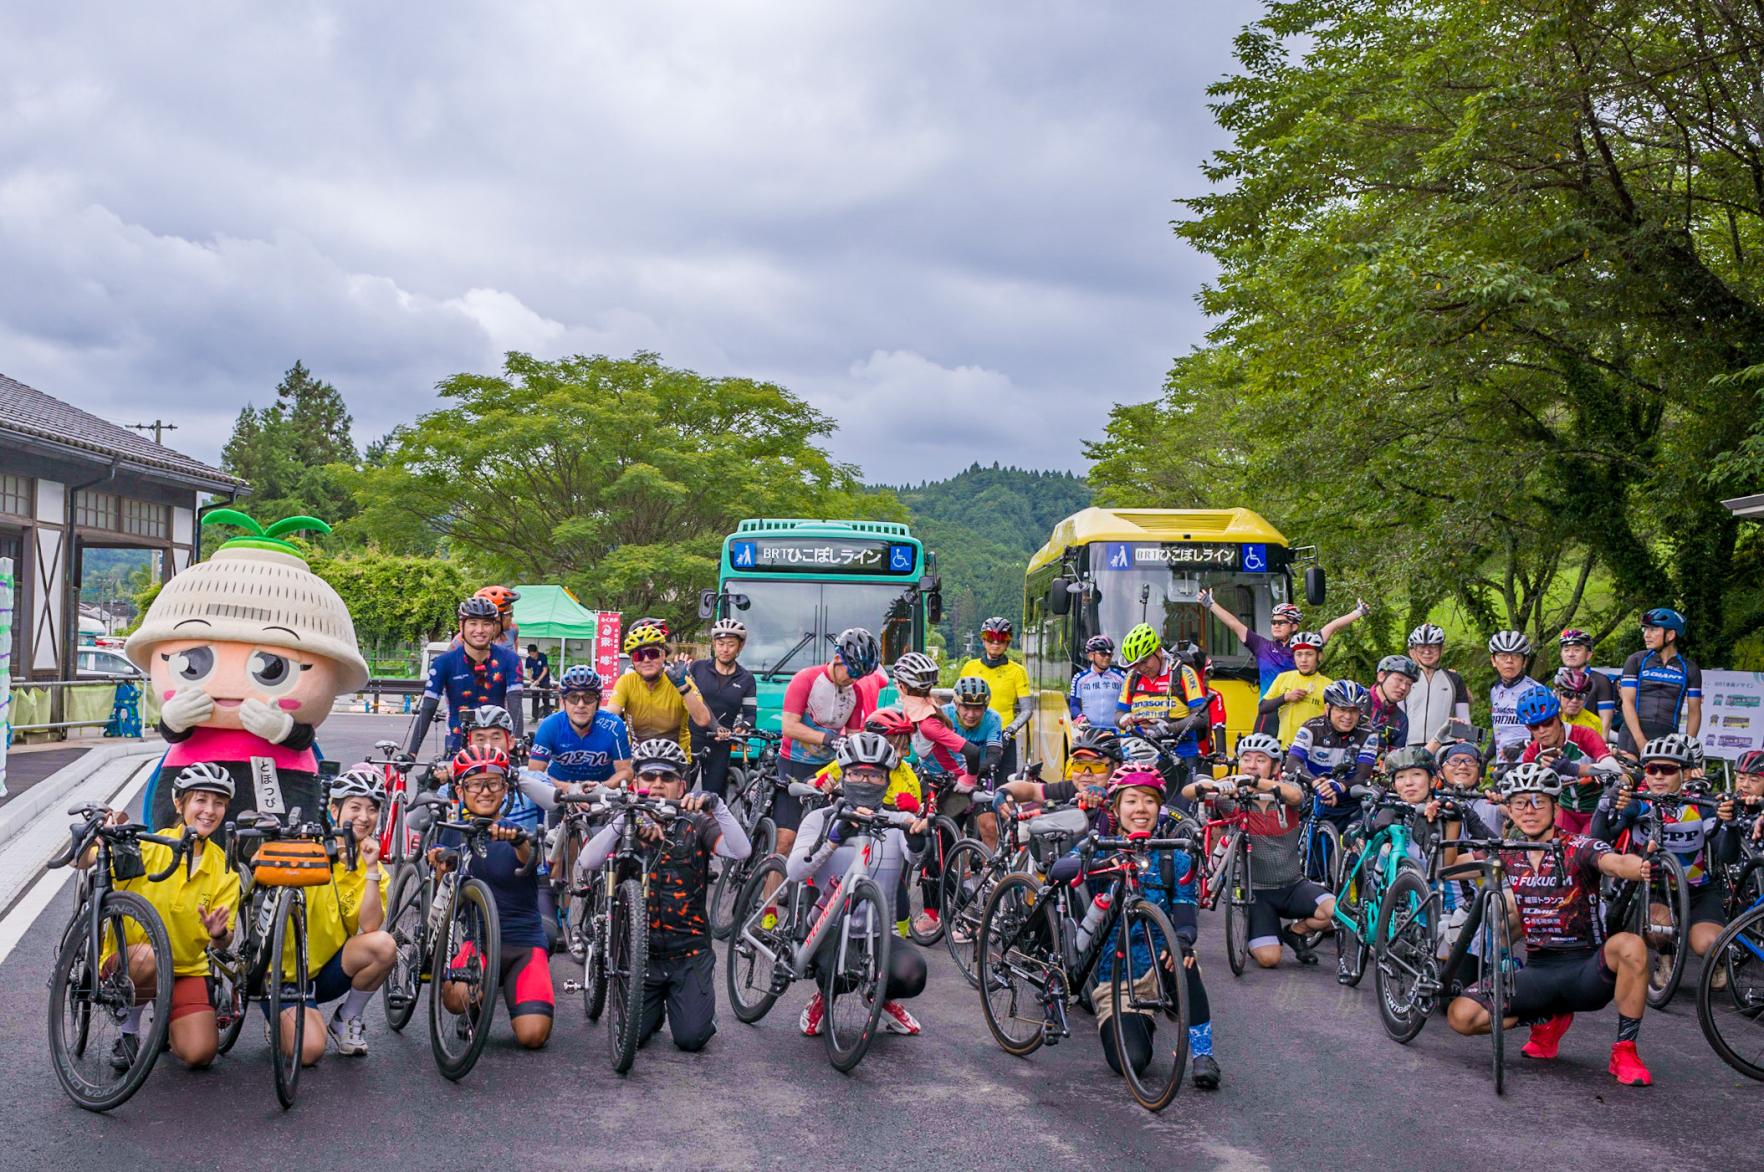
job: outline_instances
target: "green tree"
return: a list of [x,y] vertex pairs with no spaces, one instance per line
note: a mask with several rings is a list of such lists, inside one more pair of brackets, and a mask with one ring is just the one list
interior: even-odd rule
[[351,471],[358,460],[351,433],[352,419],[337,388],[315,377],[298,360],[277,386],[275,401],[263,408],[243,407],[222,453],[222,468],[250,482],[254,510],[264,516],[315,515],[335,524],[347,520],[355,508],[349,489]]
[[440,542],[476,571],[495,580],[556,582],[569,586],[586,606],[663,616],[684,631],[697,626],[697,590],[714,585],[721,540],[740,518],[795,515],[905,520],[907,513],[891,493],[864,493],[851,467],[834,462],[820,445],[834,424],[780,386],[746,378],[705,376],[665,366],[655,354],[639,353],[628,359],[576,356],[550,362],[510,352],[500,375],[458,374],[439,386],[450,403],[395,434],[382,466],[363,468],[353,482],[361,514],[355,528],[390,549],[422,551]]
[[1753,385],[1731,375],[1764,363],[1759,254],[1764,245],[1764,9],[1698,0],[1571,0],[1491,6],[1478,0],[1283,0],[1238,38],[1239,74],[1213,87],[1216,118],[1234,141],[1205,168],[1214,191],[1190,201],[1177,233],[1219,263],[1202,303],[1215,320],[1208,347],[1177,361],[1160,402],[1115,411],[1092,478],[1107,501],[1178,490],[1207,503],[1255,501],[1303,540],[1318,542],[1349,582],[1415,618],[1450,598],[1481,628],[1519,626],[1539,638],[1570,617],[1605,634],[1632,621],[1637,607],[1673,601],[1688,611],[1699,646],[1714,658],[1760,624],[1754,585],[1720,501],[1758,471],[1724,458],[1760,421]]

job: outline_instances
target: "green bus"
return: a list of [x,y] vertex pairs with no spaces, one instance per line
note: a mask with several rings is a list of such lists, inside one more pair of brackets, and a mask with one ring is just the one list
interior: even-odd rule
[[910,651],[924,651],[928,626],[941,620],[940,580],[934,573],[935,559],[902,523],[873,521],[801,519],[743,519],[722,544],[717,590],[701,592],[699,614],[705,620],[730,615],[745,623],[749,633],[741,662],[757,675],[760,728],[778,730],[784,691],[796,670],[829,660],[836,635],[848,627],[865,627],[878,637],[884,666]]

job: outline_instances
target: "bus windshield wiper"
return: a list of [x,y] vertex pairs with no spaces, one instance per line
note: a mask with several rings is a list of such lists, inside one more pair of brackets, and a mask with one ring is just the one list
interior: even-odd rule
[[769,667],[763,670],[760,674],[761,678],[769,681],[807,645],[815,639],[813,630],[804,633],[797,643]]

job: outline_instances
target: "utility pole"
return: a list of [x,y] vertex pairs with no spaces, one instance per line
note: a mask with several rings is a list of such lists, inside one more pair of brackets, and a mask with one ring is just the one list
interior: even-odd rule
[[176,430],[178,425],[157,419],[150,423],[140,423],[124,425],[129,428],[140,431],[152,431],[154,444],[163,446],[162,439],[162,432],[168,430]]

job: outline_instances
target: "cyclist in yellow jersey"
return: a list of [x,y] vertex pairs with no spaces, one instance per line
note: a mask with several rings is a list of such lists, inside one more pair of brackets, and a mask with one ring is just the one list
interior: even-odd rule
[[1587,703],[1595,687],[1588,672],[1577,668],[1561,667],[1553,678],[1553,687],[1561,706],[1561,717],[1565,725],[1582,727],[1603,735],[1603,723],[1597,714],[1587,710]]
[[958,675],[964,677],[973,676],[984,680],[991,689],[990,705],[1003,722],[1004,754],[998,765],[998,775],[1006,779],[1016,773],[1018,759],[1016,738],[1028,721],[1033,705],[1030,681],[1023,665],[1009,659],[1008,652],[1014,631],[1009,619],[995,616],[982,623],[981,636],[984,654],[966,661]]
[[689,661],[682,659],[670,665],[666,663],[668,631],[665,625],[655,620],[641,620],[632,626],[623,643],[633,667],[618,678],[604,710],[624,718],[633,744],[650,739],[676,740],[690,759],[690,727],[692,723],[711,728],[716,722],[688,674]]
[[[390,876],[380,864],[377,826],[386,795],[383,778],[377,769],[363,763],[341,774],[330,786],[332,824],[350,828],[356,843],[356,866],[351,868],[343,852],[332,866],[331,885],[312,889],[307,896],[308,962],[313,994],[307,1006],[302,1061],[310,1066],[323,1056],[327,1034],[344,1056],[362,1056],[367,1050],[363,1012],[392,969],[396,959],[396,944],[384,925]],[[323,1019],[317,1007],[341,998],[338,1010],[328,1019]],[[284,1039],[292,1032],[292,1009],[284,1012]]]
[[[168,1035],[170,1051],[192,1069],[209,1066],[218,1051],[218,1029],[208,990],[209,964],[206,951],[211,943],[223,944],[230,939],[241,896],[238,872],[227,865],[225,851],[209,840],[221,828],[235,788],[231,776],[219,765],[200,761],[183,768],[171,786],[179,824],[163,832],[168,837],[182,835],[187,828],[198,836],[191,848],[192,863],[173,868],[166,878],[155,883],[145,876],[165,870],[172,861],[172,849],[149,841],[140,843],[144,875],[116,883],[117,890],[131,891],[145,898],[162,920],[171,948],[174,973]],[[128,1070],[138,1049],[140,1024],[157,979],[152,951],[143,934],[132,922],[125,938],[131,975],[141,999],[122,1026],[110,1059],[114,1068]],[[113,945],[107,938],[100,963],[106,970],[117,961]],[[76,865],[89,869],[97,855],[94,847]],[[108,821],[118,825],[127,819],[123,811],[112,811]]]
[[1312,632],[1301,632],[1293,637],[1290,644],[1297,668],[1279,673],[1272,681],[1258,711],[1264,717],[1278,713],[1278,737],[1282,745],[1289,747],[1305,722],[1325,713],[1324,693],[1333,680],[1317,671],[1323,643],[1321,636]]

